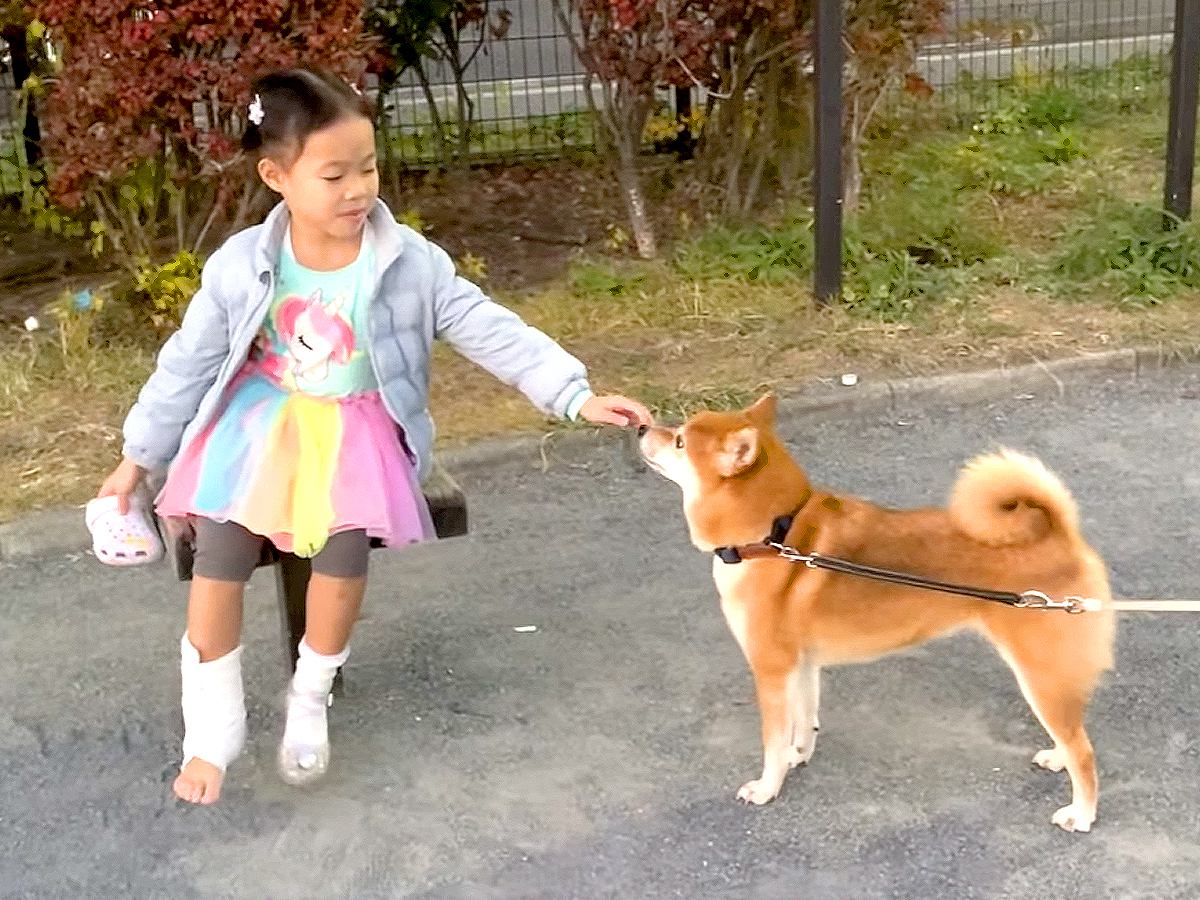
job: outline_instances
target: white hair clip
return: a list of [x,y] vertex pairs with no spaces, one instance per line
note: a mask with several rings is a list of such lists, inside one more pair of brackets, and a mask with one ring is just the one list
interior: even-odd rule
[[255,126],[259,126],[263,122],[264,116],[264,110],[260,95],[256,94],[253,100],[249,105],[248,110],[248,118]]

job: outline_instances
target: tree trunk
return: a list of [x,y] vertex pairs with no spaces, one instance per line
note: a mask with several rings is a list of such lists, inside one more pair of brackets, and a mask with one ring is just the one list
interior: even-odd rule
[[843,209],[848,214],[853,214],[859,210],[863,179],[861,160],[860,144],[856,141],[845,148],[843,156],[844,163],[843,182]]
[[444,59],[451,69],[455,84],[456,120],[458,131],[453,163],[457,170],[464,171],[469,167],[470,145],[473,129],[474,105],[470,98],[465,85],[466,66],[461,55],[461,47],[457,33],[457,23],[452,15],[450,20],[441,25],[445,41]]
[[638,149],[636,145],[631,147],[628,139],[619,140],[620,151],[617,175],[633,234],[638,256],[643,259],[654,259],[657,254],[656,240],[653,227],[648,218],[645,196],[640,183],[637,166]]
[[382,139],[383,151],[383,159],[381,169],[381,182],[386,180],[392,191],[391,202],[398,202],[399,190],[399,167],[394,157],[394,150],[392,140],[392,123],[386,112],[386,98],[392,87],[391,83],[386,86],[381,84],[376,103],[376,122]]
[[456,164],[459,168],[467,169],[470,157],[470,145],[473,132],[474,116],[474,105],[468,94],[463,80],[465,75],[456,67],[454,71],[456,82],[457,115],[459,132]]
[[812,149],[813,144],[811,82],[802,74],[800,60],[792,55],[780,62],[784,67],[782,76],[777,144],[778,171],[781,194],[786,197],[794,196],[797,192],[800,181],[813,167]]
[[422,64],[415,67],[430,114],[439,161],[443,167],[449,168],[451,151],[444,131],[444,127],[440,111],[433,93],[431,84]]

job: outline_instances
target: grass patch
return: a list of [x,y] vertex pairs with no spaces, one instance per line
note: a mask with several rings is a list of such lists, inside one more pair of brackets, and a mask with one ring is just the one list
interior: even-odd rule
[[144,342],[115,340],[97,335],[86,319],[66,320],[52,331],[5,337],[0,345],[0,521],[20,512],[62,502],[82,502],[96,491],[104,474],[119,460],[121,444],[120,423],[153,366],[153,351]]
[[1054,263],[1054,273],[1062,283],[1075,286],[1075,294],[1100,286],[1105,293],[1116,295],[1123,303],[1156,304],[1168,301],[1185,289],[1200,290],[1200,225],[1194,220],[1183,222],[1171,219],[1172,228],[1164,228],[1164,213],[1150,205],[1112,199],[1098,202],[1092,215],[1078,223],[1064,238],[1061,251]]
[[[596,389],[640,396],[665,418],[678,419],[702,407],[740,407],[762,392],[845,373],[907,376],[1021,363],[1119,347],[1147,345],[1194,352],[1200,332],[1200,227],[1189,223],[1165,232],[1156,208],[1163,168],[1165,105],[1098,78],[1071,90],[1028,82],[988,88],[988,104],[959,127],[952,112],[928,108],[919,118],[885,121],[865,154],[866,188],[860,213],[847,224],[844,302],[832,308],[815,308],[810,291],[813,238],[810,214],[794,210],[754,225],[711,227],[677,244],[657,263],[602,258],[579,262],[561,284],[533,293],[498,298],[588,362]],[[118,456],[120,422],[151,367],[156,341],[135,337],[143,331],[87,317],[67,317],[58,332],[0,334],[0,520],[40,506],[86,500]],[[444,446],[492,435],[554,428],[520,396],[449,350],[435,352],[432,405]],[[1132,68],[1110,77],[1139,79],[1146,74]]]

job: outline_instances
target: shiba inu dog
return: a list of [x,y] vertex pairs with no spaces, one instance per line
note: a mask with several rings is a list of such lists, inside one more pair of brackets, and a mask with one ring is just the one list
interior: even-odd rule
[[1110,600],[1105,565],[1081,537],[1074,500],[1058,478],[1035,459],[1009,451],[979,457],[963,467],[946,508],[895,510],[812,485],[774,432],[776,402],[770,394],[742,412],[701,412],[679,427],[643,427],[638,444],[648,465],[680,486],[691,540],[700,550],[719,553],[712,566],[724,616],[753,673],[762,726],[763,764],[761,776],[742,785],[736,797],[751,804],[765,804],[777,796],[788,770],[810,760],[816,743],[820,669],[825,666],[870,660],[957,629],[972,628],[991,642],[1014,673],[1021,691],[1054,745],[1035,754],[1033,763],[1055,772],[1067,769],[1072,785],[1072,802],[1053,813],[1052,822],[1069,831],[1089,831],[1096,817],[1098,785],[1093,750],[1084,725],[1085,708],[1101,673],[1111,665],[1115,620],[1108,609],[1073,615],[1054,610],[1032,610],[900,584],[885,583],[787,561],[763,544],[767,534],[804,554],[813,553],[946,582],[1017,594],[1033,588],[1053,597],[1080,596]]

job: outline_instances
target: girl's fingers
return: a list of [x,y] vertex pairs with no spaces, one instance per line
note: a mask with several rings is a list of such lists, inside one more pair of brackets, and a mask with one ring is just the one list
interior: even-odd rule
[[116,496],[118,512],[121,515],[125,515],[129,509],[129,491],[123,491],[114,486],[107,480],[99,490],[96,496],[99,498],[111,496]]
[[653,419],[651,414],[647,407],[637,401],[626,399],[624,401],[635,419],[628,424],[653,425]]
[[631,422],[631,413],[615,409],[606,409],[601,412],[594,421],[605,424],[609,424],[621,427],[627,427]]

